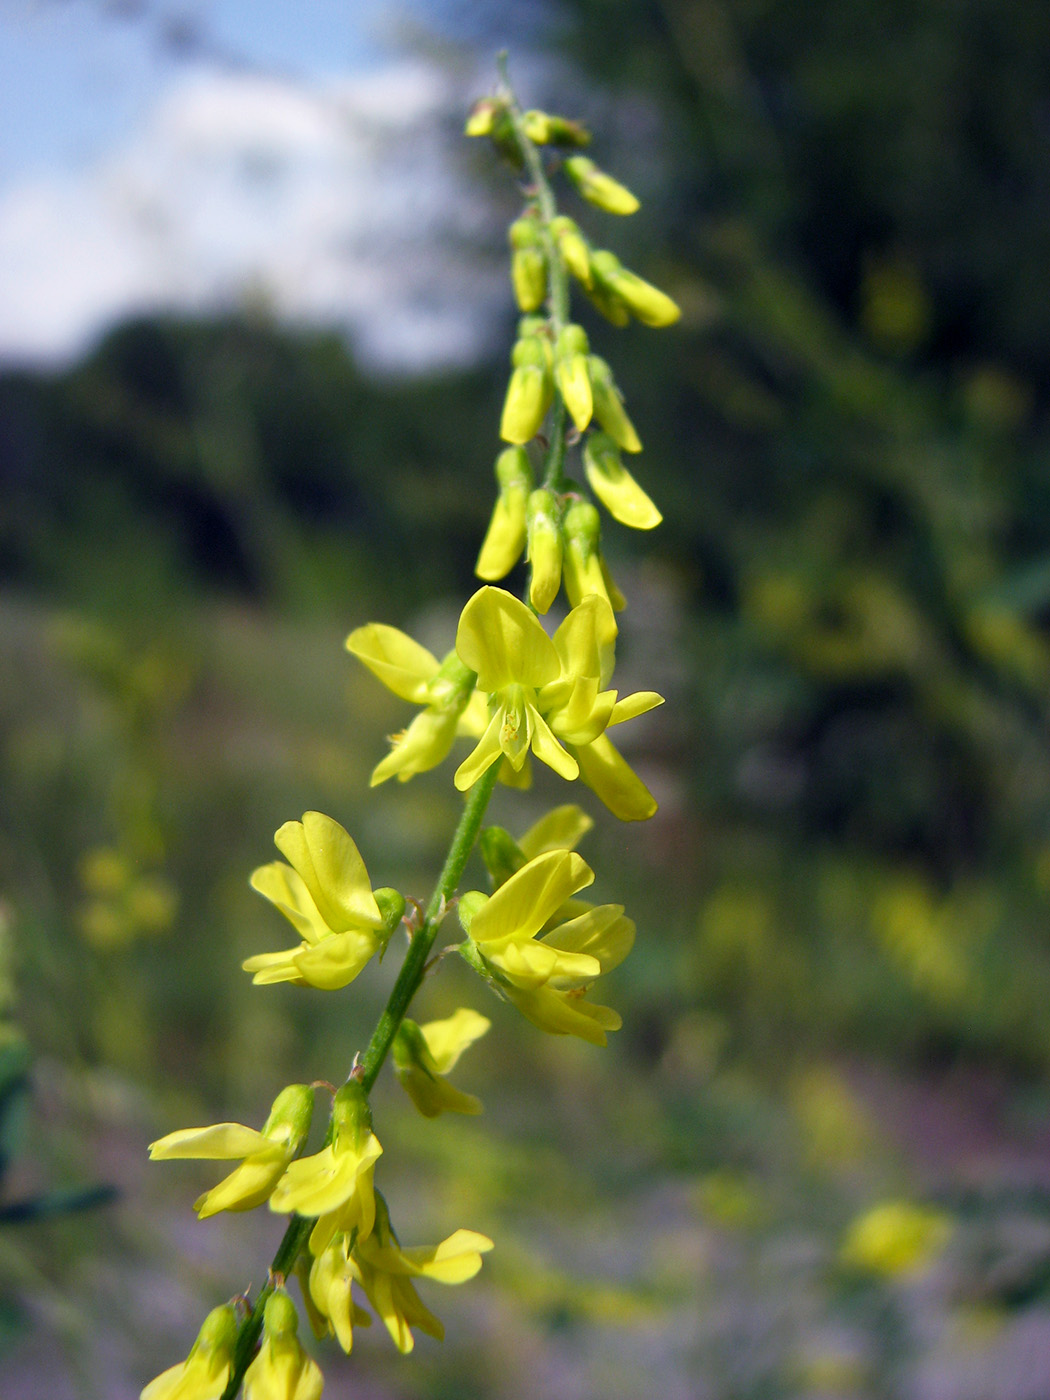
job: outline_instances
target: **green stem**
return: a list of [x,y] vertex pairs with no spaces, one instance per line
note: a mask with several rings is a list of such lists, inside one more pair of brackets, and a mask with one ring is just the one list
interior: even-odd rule
[[[399,1027],[423,979],[427,961],[449,902],[459,885],[467,861],[474,846],[497,779],[500,762],[492,764],[470,789],[442,870],[421,924],[413,935],[405,960],[367,1047],[352,1075],[371,1091]],[[293,1215],[271,1264],[270,1276],[239,1331],[229,1380],[220,1400],[235,1400],[253,1356],[262,1329],[264,1306],[274,1290],[276,1277],[285,1278],[291,1273],[315,1223],[313,1218]]]
[[426,964],[449,901],[457,889],[467,860],[477,839],[486,808],[493,792],[500,764],[496,761],[475,783],[470,791],[440,876],[420,927],[413,936],[404,962],[386,1005],[355,1074],[367,1091],[371,1090],[402,1020],[422,981]]

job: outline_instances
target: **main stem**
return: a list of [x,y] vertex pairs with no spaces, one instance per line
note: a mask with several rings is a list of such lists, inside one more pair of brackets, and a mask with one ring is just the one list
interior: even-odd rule
[[[501,767],[497,761],[477,780],[469,792],[438,881],[425,912],[422,924],[413,934],[406,957],[365,1052],[352,1073],[368,1092],[373,1087],[398,1029],[424,977],[426,964],[448,905],[456,891],[476,840]],[[269,1277],[239,1331],[230,1378],[220,1400],[235,1400],[258,1343],[266,1302],[274,1291],[275,1279],[290,1275],[313,1227],[314,1219],[293,1214],[272,1262]]]

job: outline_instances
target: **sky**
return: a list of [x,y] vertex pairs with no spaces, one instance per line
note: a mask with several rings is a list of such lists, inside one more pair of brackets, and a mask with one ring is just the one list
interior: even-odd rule
[[0,0],[0,366],[61,364],[83,353],[115,319],[142,311],[167,310],[201,313],[260,302],[285,320],[344,327],[362,359],[381,370],[422,370],[444,363],[468,363],[486,348],[489,313],[505,295],[502,268],[482,251],[493,244],[492,214],[451,151],[470,93],[492,85],[493,37],[453,70],[439,65],[405,40],[421,10],[354,0]]

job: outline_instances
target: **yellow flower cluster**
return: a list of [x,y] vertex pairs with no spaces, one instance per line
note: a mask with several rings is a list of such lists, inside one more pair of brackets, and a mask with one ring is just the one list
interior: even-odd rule
[[[614,614],[626,605],[602,554],[599,515],[586,487],[619,523],[646,531],[661,522],[660,512],[622,462],[642,447],[608,363],[592,352],[586,332],[568,315],[569,276],[614,324],[671,325],[680,314],[670,297],[589,243],[573,220],[556,212],[537,148],[558,147],[562,170],[584,200],[610,213],[631,214],[639,205],[633,194],[577,151],[590,140],[581,124],[545,112],[519,112],[508,94],[476,106],[467,133],[486,134],[528,179],[526,208],[510,227],[512,284],[522,313],[499,430],[506,447],[496,460],[497,500],[476,566],[482,585],[461,610],[453,648],[441,659],[397,628],[374,622],[352,631],[345,645],[387,688],[419,710],[370,775],[373,787],[395,776],[401,783],[442,763],[459,737],[472,743],[453,774],[454,787],[469,796],[440,881],[426,910],[408,916],[409,952],[365,1055],[334,1095],[324,1140],[306,1156],[316,1085],[294,1084],[281,1090],[260,1130],[232,1121],[173,1131],[150,1145],[152,1159],[206,1159],[236,1164],[195,1202],[199,1218],[265,1206],[291,1220],[265,1291],[248,1319],[242,1298],[211,1312],[187,1358],[146,1386],[141,1400],[216,1400],[243,1380],[245,1400],[318,1400],[323,1377],[298,1340],[298,1316],[281,1271],[296,1272],[313,1329],[351,1351],[354,1328],[370,1324],[369,1304],[401,1352],[412,1350],[416,1328],[440,1339],[443,1328],[416,1293],[416,1281],[458,1284],[476,1275],[492,1240],[461,1228],[433,1247],[402,1248],[373,1177],[383,1149],[374,1131],[368,1094],[388,1053],[402,1086],[423,1115],[480,1113],[481,1101],[447,1079],[464,1052],[491,1028],[488,1018],[469,1008],[419,1025],[407,1016],[472,845],[478,840],[493,887],[459,896],[460,954],[494,992],[542,1030],[602,1045],[621,1022],[618,1013],[587,998],[593,982],[619,965],[633,946],[635,926],[619,904],[592,904],[578,897],[596,877],[573,847],[593,823],[576,805],[559,806],[517,841],[499,827],[480,828],[496,775],[510,786],[528,786],[535,759],[566,781],[582,780],[623,822],[650,818],[657,802],[608,737],[611,729],[664,703],[653,690],[622,694],[612,685],[618,629]],[[293,947],[252,955],[242,965],[257,984],[289,983],[327,991],[343,989],[384,953],[407,908],[397,889],[374,888],[350,833],[330,817],[312,810],[275,833],[280,859],[255,869],[250,884],[293,925]],[[526,602],[497,586],[524,554],[530,569]],[[578,449],[585,486],[565,476],[565,452]],[[564,591],[567,610],[554,628],[540,621]],[[542,479],[529,455],[544,448]]]

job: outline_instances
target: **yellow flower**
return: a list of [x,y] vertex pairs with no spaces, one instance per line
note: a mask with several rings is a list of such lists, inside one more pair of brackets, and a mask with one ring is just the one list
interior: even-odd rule
[[288,1166],[305,1141],[310,1125],[313,1101],[312,1093],[306,1085],[290,1085],[279,1094],[261,1132],[236,1123],[223,1123],[200,1128],[178,1130],[151,1144],[149,1150],[151,1160],[194,1159],[220,1160],[243,1159],[238,1168],[194,1203],[197,1214],[202,1219],[222,1211],[245,1211],[260,1205],[269,1197]]
[[486,586],[477,592],[463,609],[457,634],[457,650],[463,662],[478,674],[478,690],[488,694],[490,717],[477,746],[457,770],[454,781],[458,789],[467,790],[501,755],[516,772],[521,770],[529,751],[569,781],[581,772],[576,759],[563,745],[585,746],[597,739],[618,712],[624,719],[662,702],[659,696],[643,692],[617,703],[616,691],[602,688],[611,673],[616,629],[608,602],[599,595],[588,595],[568,615],[551,639],[527,607],[504,590]]
[[377,950],[381,950],[403,914],[404,900],[393,890],[373,891],[356,845],[342,826],[319,812],[306,812],[301,822],[288,822],[276,833],[275,843],[291,864],[275,862],[257,869],[251,877],[251,885],[280,910],[300,934],[303,943],[296,949],[253,956],[241,964],[258,985],[285,981],[332,990],[352,982]]
[[433,768],[446,757],[460,728],[461,716],[472,698],[474,679],[452,651],[441,663],[426,649],[399,630],[383,624],[371,623],[352,632],[344,645],[393,692],[405,700],[427,706],[405,731],[394,738],[392,752],[375,767],[369,785],[374,786],[396,775],[402,783],[415,774]]
[[636,274],[623,267],[616,255],[604,250],[592,254],[591,267],[594,278],[610,296],[621,301],[638,320],[651,327],[666,327],[680,320],[681,311],[672,298]]
[[323,1376],[315,1362],[304,1352],[297,1335],[298,1317],[294,1304],[286,1292],[277,1289],[267,1300],[264,1311],[262,1344],[258,1353],[244,1376],[244,1400],[319,1400],[323,1387]]
[[841,1249],[842,1262],[852,1268],[869,1273],[890,1276],[915,1272],[929,1265],[944,1248],[952,1232],[952,1220],[944,1212],[915,1205],[905,1201],[888,1201],[876,1205],[853,1221],[848,1230]]
[[399,1080],[422,1114],[432,1118],[444,1111],[475,1115],[483,1110],[479,1099],[452,1086],[445,1078],[468,1047],[489,1030],[491,1021],[471,1009],[461,1008],[448,1018],[419,1025],[407,1018],[403,1019],[392,1047],[394,1064]]
[[531,859],[486,899],[476,894],[459,901],[469,938],[463,955],[535,1024],[554,1033],[575,1035],[604,1046],[605,1031],[620,1028],[618,1013],[583,1001],[586,986],[598,976],[618,965],[632,948],[636,928],[618,905],[571,906],[574,916],[559,923],[572,896],[593,882],[593,872],[577,853],[557,848]]
[[371,1129],[371,1116],[366,1095],[358,1083],[351,1081],[339,1089],[333,1102],[333,1139],[317,1153],[292,1162],[270,1196],[270,1208],[277,1212],[296,1212],[301,1215],[319,1217],[310,1238],[310,1249],[318,1255],[337,1231],[357,1229],[360,1236],[367,1236],[373,1227],[375,1212],[373,1181],[374,1166],[383,1149]]
[[473,1277],[481,1267],[481,1254],[493,1249],[493,1241],[478,1232],[460,1229],[436,1246],[402,1249],[391,1227],[385,1201],[378,1195],[376,1225],[372,1235],[355,1243],[351,1258],[355,1277],[401,1353],[413,1350],[414,1340],[411,1328],[415,1327],[440,1340],[444,1334],[442,1323],[426,1309],[415,1290],[411,1279],[421,1277],[448,1285],[463,1283]]
[[336,1233],[322,1251],[314,1259],[309,1273],[308,1298],[348,1355],[352,1350],[354,1326],[371,1326],[371,1316],[357,1305],[351,1297],[351,1284],[358,1279],[357,1269],[352,1259],[351,1249],[355,1234],[341,1231]]
[[216,1308],[209,1313],[186,1360],[164,1371],[142,1390],[139,1400],[220,1400],[228,1381],[234,1347],[237,1339],[238,1325],[234,1308],[228,1304]]

